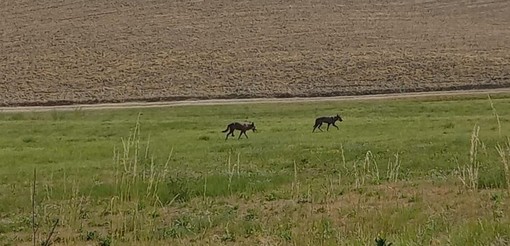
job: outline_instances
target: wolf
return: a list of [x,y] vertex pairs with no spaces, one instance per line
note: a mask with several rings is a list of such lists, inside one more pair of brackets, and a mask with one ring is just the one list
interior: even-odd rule
[[227,128],[223,131],[221,132],[228,132],[225,139],[226,141],[230,135],[233,137],[234,137],[234,131],[237,130],[241,131],[238,138],[239,140],[243,134],[248,138],[247,134],[246,136],[246,131],[251,130],[254,132],[257,132],[254,122],[244,123],[234,122],[227,125]]
[[341,122],[343,121],[341,117],[337,114],[336,116],[330,117],[322,117],[316,118],[312,133],[313,132],[317,129],[315,128],[317,128],[322,131],[321,127],[323,123],[327,123],[328,124],[327,129],[328,132],[329,130],[330,125],[332,125],[338,129],[339,129],[335,124],[336,121],[340,121]]

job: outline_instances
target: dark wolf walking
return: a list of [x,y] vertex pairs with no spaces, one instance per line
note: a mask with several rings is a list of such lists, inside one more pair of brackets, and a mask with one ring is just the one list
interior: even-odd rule
[[313,132],[314,132],[316,128],[317,128],[322,131],[321,127],[323,123],[327,123],[327,130],[329,131],[330,124],[331,125],[332,125],[338,129],[339,129],[335,124],[335,123],[337,120],[341,122],[342,121],[343,121],[341,117],[337,114],[336,116],[330,117],[322,117],[316,118],[312,133]]
[[229,124],[225,130],[221,132],[225,132],[229,131],[226,136],[225,140],[227,140],[230,135],[233,137],[234,137],[234,132],[235,130],[239,130],[240,132],[238,139],[240,139],[240,137],[244,134],[248,139],[248,137],[245,132],[251,129],[254,133],[256,130],[256,128],[254,122],[248,123],[243,123],[235,122],[230,124]]

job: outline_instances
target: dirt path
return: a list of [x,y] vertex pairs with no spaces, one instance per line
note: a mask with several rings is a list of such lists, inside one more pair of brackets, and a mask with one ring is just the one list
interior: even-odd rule
[[261,103],[281,103],[304,102],[331,101],[354,100],[371,100],[407,98],[428,97],[447,96],[470,95],[496,94],[505,93],[510,93],[510,88],[501,88],[499,89],[467,90],[428,92],[404,93],[380,94],[372,95],[350,96],[326,97],[312,97],[290,98],[268,98],[246,99],[224,99],[202,100],[173,101],[169,102],[142,102],[120,103],[94,104],[83,104],[56,106],[38,106],[16,107],[0,107],[0,112],[32,112],[51,111],[56,110],[60,111],[85,110],[110,109],[141,108],[166,107],[179,106],[202,105],[219,105],[238,104]]

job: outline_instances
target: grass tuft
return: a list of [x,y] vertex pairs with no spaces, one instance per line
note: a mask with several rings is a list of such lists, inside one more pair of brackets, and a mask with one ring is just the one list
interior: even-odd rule
[[478,186],[479,180],[479,174],[480,164],[478,160],[478,155],[479,147],[481,146],[481,142],[479,138],[479,134],[480,128],[479,126],[475,125],[472,132],[470,141],[471,145],[469,153],[469,162],[462,166],[458,166],[459,174],[459,178],[466,189],[472,190],[476,190],[480,187]]

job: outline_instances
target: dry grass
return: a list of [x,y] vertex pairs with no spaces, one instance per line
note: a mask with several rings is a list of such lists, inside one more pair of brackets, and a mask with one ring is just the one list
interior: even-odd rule
[[[199,197],[190,200],[186,206],[160,207],[154,212],[159,216],[150,219],[154,223],[154,230],[147,231],[151,237],[134,239],[127,235],[115,237],[124,245],[143,245],[158,242],[162,244],[187,245],[223,244],[234,241],[236,245],[264,245],[295,244],[299,245],[328,244],[352,245],[354,243],[370,242],[378,234],[386,235],[395,242],[396,238],[402,243],[424,243],[428,245],[442,245],[453,240],[457,236],[450,232],[457,230],[467,233],[464,223],[482,223],[480,217],[500,223],[510,220],[507,213],[510,203],[508,196],[502,196],[499,191],[483,190],[479,192],[463,192],[462,188],[451,182],[412,181],[365,186],[363,190],[354,189],[339,193],[346,186],[338,186],[333,189],[335,195],[324,198],[326,191],[321,189],[312,191],[310,202],[297,203],[292,199],[269,200],[261,196],[255,196],[248,199],[240,199],[236,196],[230,196],[209,201],[205,201]],[[128,220],[134,214],[109,214],[105,216],[101,211],[87,207],[88,217],[83,220],[81,230],[60,228],[56,234],[55,245],[79,245],[84,243],[86,235],[94,235],[93,241],[104,238],[107,231],[97,226],[104,221]],[[30,238],[29,232],[16,234],[18,238]],[[421,235],[422,230],[430,230],[427,235]],[[435,228],[426,228],[432,223]]]
[[367,0],[338,2],[333,0],[284,2],[264,1],[165,1],[159,0],[139,2],[122,0],[108,1],[23,1],[5,0],[0,3],[0,28],[2,47],[0,54],[0,92],[2,105],[45,104],[84,102],[178,99],[186,98],[294,96],[332,95],[401,91],[506,86],[510,85],[510,29],[510,2],[503,0],[492,1],[486,0],[411,1],[395,0],[376,2]]

